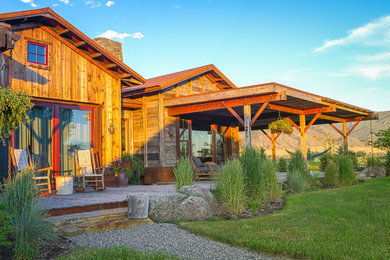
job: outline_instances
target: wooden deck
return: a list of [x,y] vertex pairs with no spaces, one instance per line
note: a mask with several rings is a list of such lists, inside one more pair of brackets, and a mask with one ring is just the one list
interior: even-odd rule
[[[69,195],[58,195],[52,194],[48,196],[40,198],[40,202],[41,208],[50,212],[55,211],[61,211],[65,212],[71,208],[73,213],[102,209],[123,207],[127,207],[127,195],[137,193],[146,193],[150,196],[157,196],[165,193],[174,192],[176,189],[174,184],[168,184],[164,185],[130,185],[126,187],[107,187],[105,191],[97,192],[91,189],[81,193],[76,193]],[[212,182],[201,181],[203,182],[195,182],[195,184],[203,187],[209,190]],[[89,210],[84,209],[89,208]]]

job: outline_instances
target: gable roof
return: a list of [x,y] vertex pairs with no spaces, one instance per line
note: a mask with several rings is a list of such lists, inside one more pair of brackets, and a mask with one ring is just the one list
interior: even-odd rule
[[129,86],[141,84],[145,82],[144,78],[98,44],[80,31],[56,13],[51,8],[41,8],[43,9],[38,9],[0,14],[0,22],[5,22],[11,25],[14,31],[21,30],[29,24],[34,26],[41,27],[72,48],[109,74],[118,79],[122,79],[122,82]]
[[212,64],[181,71],[156,77],[152,78],[146,80],[144,84],[137,86],[133,87],[129,87],[122,89],[122,95],[126,96],[143,93],[149,93],[162,90],[186,80],[197,76],[203,74],[210,72],[216,80],[221,83],[224,89],[237,88],[229,79]]

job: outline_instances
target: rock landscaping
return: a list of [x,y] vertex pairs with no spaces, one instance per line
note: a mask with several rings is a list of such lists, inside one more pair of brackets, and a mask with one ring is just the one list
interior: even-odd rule
[[359,173],[356,176],[357,180],[361,182],[362,182],[365,180],[377,177],[386,177],[386,173],[387,173],[385,166],[370,166],[372,167],[367,167]]
[[199,186],[184,186],[176,192],[166,194],[159,196],[150,197],[149,208],[149,218],[156,222],[173,222],[178,220],[193,221],[208,220],[211,216],[220,214],[221,207],[220,203],[215,198],[211,192]]

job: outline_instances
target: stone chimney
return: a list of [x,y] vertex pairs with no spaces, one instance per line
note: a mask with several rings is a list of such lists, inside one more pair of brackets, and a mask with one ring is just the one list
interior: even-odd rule
[[117,58],[122,61],[123,61],[122,50],[122,44],[119,42],[105,38],[101,37],[96,37],[98,38],[92,39],[105,49],[112,54]]

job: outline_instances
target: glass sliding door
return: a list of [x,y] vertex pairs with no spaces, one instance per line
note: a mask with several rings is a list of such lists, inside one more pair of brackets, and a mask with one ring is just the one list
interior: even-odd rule
[[181,119],[178,121],[177,130],[178,130],[177,135],[177,140],[179,147],[179,149],[178,154],[180,158],[185,157],[190,157],[192,152],[191,142],[192,132],[192,121],[190,120]]
[[15,131],[14,136],[14,149],[23,149],[27,150],[30,154],[34,164],[38,169],[52,166],[52,144],[53,140],[52,135],[52,131],[53,111],[52,107],[41,106],[36,105],[32,109],[29,115],[30,120],[21,126]]
[[92,131],[91,127],[92,123],[92,109],[79,110],[81,109],[63,108],[59,107],[59,171],[61,176],[66,175],[76,175],[75,166],[75,161],[74,152],[77,148],[77,150],[86,150],[92,148]]
[[193,130],[192,133],[193,156],[198,157],[203,163],[209,161],[213,161],[212,135],[211,131],[203,130]]

